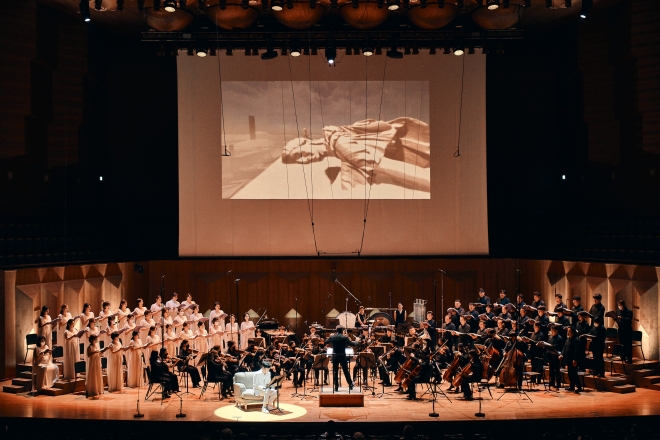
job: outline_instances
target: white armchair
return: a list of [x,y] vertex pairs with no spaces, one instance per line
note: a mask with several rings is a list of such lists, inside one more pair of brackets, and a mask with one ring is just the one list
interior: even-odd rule
[[239,372],[234,375],[233,381],[234,393],[237,408],[242,406],[245,411],[249,405],[262,405],[264,399],[263,395],[258,396],[254,395],[253,388],[253,378],[256,372]]

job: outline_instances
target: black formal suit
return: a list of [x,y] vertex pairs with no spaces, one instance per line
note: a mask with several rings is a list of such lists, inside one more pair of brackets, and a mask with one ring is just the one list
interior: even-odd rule
[[161,358],[157,357],[156,360],[152,359],[150,363],[151,371],[151,382],[156,383],[161,383],[163,387],[163,393],[172,392],[179,392],[178,380],[176,376],[170,372],[168,368]]
[[622,359],[629,362],[633,361],[632,352],[632,331],[633,311],[625,307],[622,311],[617,309],[617,321],[619,341],[623,348],[623,352]]
[[606,329],[601,325],[597,326],[593,325],[589,333],[593,337],[589,346],[593,357],[593,365],[594,373],[600,376],[604,376],[605,370],[603,355],[605,347],[606,333]]
[[554,386],[558,389],[561,385],[561,381],[560,364],[558,357],[562,350],[564,343],[564,341],[562,337],[558,335],[552,336],[547,341],[557,353],[557,354],[546,351],[545,355],[547,361],[549,365],[550,386]]
[[337,391],[339,382],[338,379],[338,372],[340,365],[348,383],[350,388],[354,387],[349,371],[347,358],[345,354],[346,348],[350,346],[357,346],[357,343],[350,340],[347,336],[340,334],[336,334],[328,338],[327,343],[328,344],[332,345],[333,351],[332,359],[333,367],[333,384],[335,391]]
[[471,373],[466,377],[463,378],[461,385],[461,389],[466,399],[471,400],[473,395],[470,384],[473,383],[478,383],[482,380],[484,371],[483,370],[483,366],[480,361],[472,361]]
[[567,368],[569,379],[569,387],[571,390],[575,389],[579,391],[581,390],[578,373],[578,368],[580,357],[580,352],[581,344],[578,338],[575,336],[571,338],[567,338],[566,342],[562,350],[563,361]]

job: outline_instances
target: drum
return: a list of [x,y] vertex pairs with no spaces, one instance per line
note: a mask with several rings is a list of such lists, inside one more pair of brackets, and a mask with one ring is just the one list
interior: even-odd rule
[[387,326],[392,325],[394,324],[394,320],[390,314],[383,312],[379,312],[372,314],[369,318],[369,320],[374,320],[373,325],[376,326]]
[[355,328],[356,315],[350,312],[346,311],[337,315],[336,319],[339,321],[339,325],[343,326],[346,328]]

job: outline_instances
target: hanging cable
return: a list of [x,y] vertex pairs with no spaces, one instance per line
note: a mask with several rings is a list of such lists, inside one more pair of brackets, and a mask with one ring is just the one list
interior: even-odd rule
[[462,66],[461,83],[460,104],[459,113],[458,136],[457,149],[454,154],[454,157],[458,157],[461,155],[460,152],[461,129],[462,125],[462,117],[463,99],[464,85],[465,61],[466,57],[464,56],[462,59]]
[[[414,199],[416,184],[416,174],[418,162],[419,154],[419,143],[421,128],[422,117],[421,119],[422,114],[424,91],[424,83],[422,80],[421,84],[420,101],[419,112],[419,116],[418,121],[420,122],[418,125],[418,132],[416,148],[415,165],[414,171],[413,188],[412,199]],[[404,168],[406,163],[404,159]],[[405,192],[405,187],[404,190]]]
[[[284,94],[284,88],[283,81],[280,81],[281,87],[282,110],[283,130],[283,137],[285,149],[287,144],[286,131],[285,113]],[[290,197],[290,186],[288,168],[288,160],[286,160],[285,165],[287,180],[287,199],[291,198]]]
[[[224,149],[222,156],[231,156],[231,152],[228,152],[226,140],[226,136],[224,114],[224,106],[223,91],[221,71],[220,58],[219,52],[216,57],[218,62],[219,85],[220,87],[221,111],[221,117],[222,137]],[[218,27],[216,27],[216,52],[219,48],[219,42]]]
[[[300,156],[302,160],[302,146],[300,140],[300,135],[298,119],[297,112],[297,107],[295,98],[295,94],[292,74],[291,61],[291,57],[288,57],[288,62],[290,74],[290,82],[292,94],[294,109],[294,114],[296,122],[296,128],[298,140]],[[305,186],[307,202],[314,242],[315,250],[318,256],[319,252],[315,235],[315,230],[311,206],[309,197],[309,193],[307,184],[306,175],[304,164],[301,159],[301,162]]]
[[[319,102],[319,106],[321,115],[321,126],[325,128],[324,117],[322,99],[320,89],[320,81],[317,81],[317,86]],[[326,154],[326,161],[327,169],[331,168],[330,167],[329,156],[330,155]],[[332,199],[334,199],[334,194],[333,190],[332,183],[331,181],[330,186],[330,187]],[[325,135],[323,132],[323,136],[325,137]]]

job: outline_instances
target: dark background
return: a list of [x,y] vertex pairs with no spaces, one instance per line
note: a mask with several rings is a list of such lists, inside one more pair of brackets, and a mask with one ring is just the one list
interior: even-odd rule
[[[177,259],[178,211],[176,57],[157,55],[155,46],[89,24],[34,2],[9,2],[0,18],[0,34],[4,55],[0,72],[0,267],[95,261]],[[606,10],[594,11],[587,20],[566,24],[541,33],[528,32],[523,41],[507,46],[504,54],[488,53],[487,66],[488,213],[491,257],[550,258],[647,263],[660,263],[660,57],[660,1],[622,2]]]

